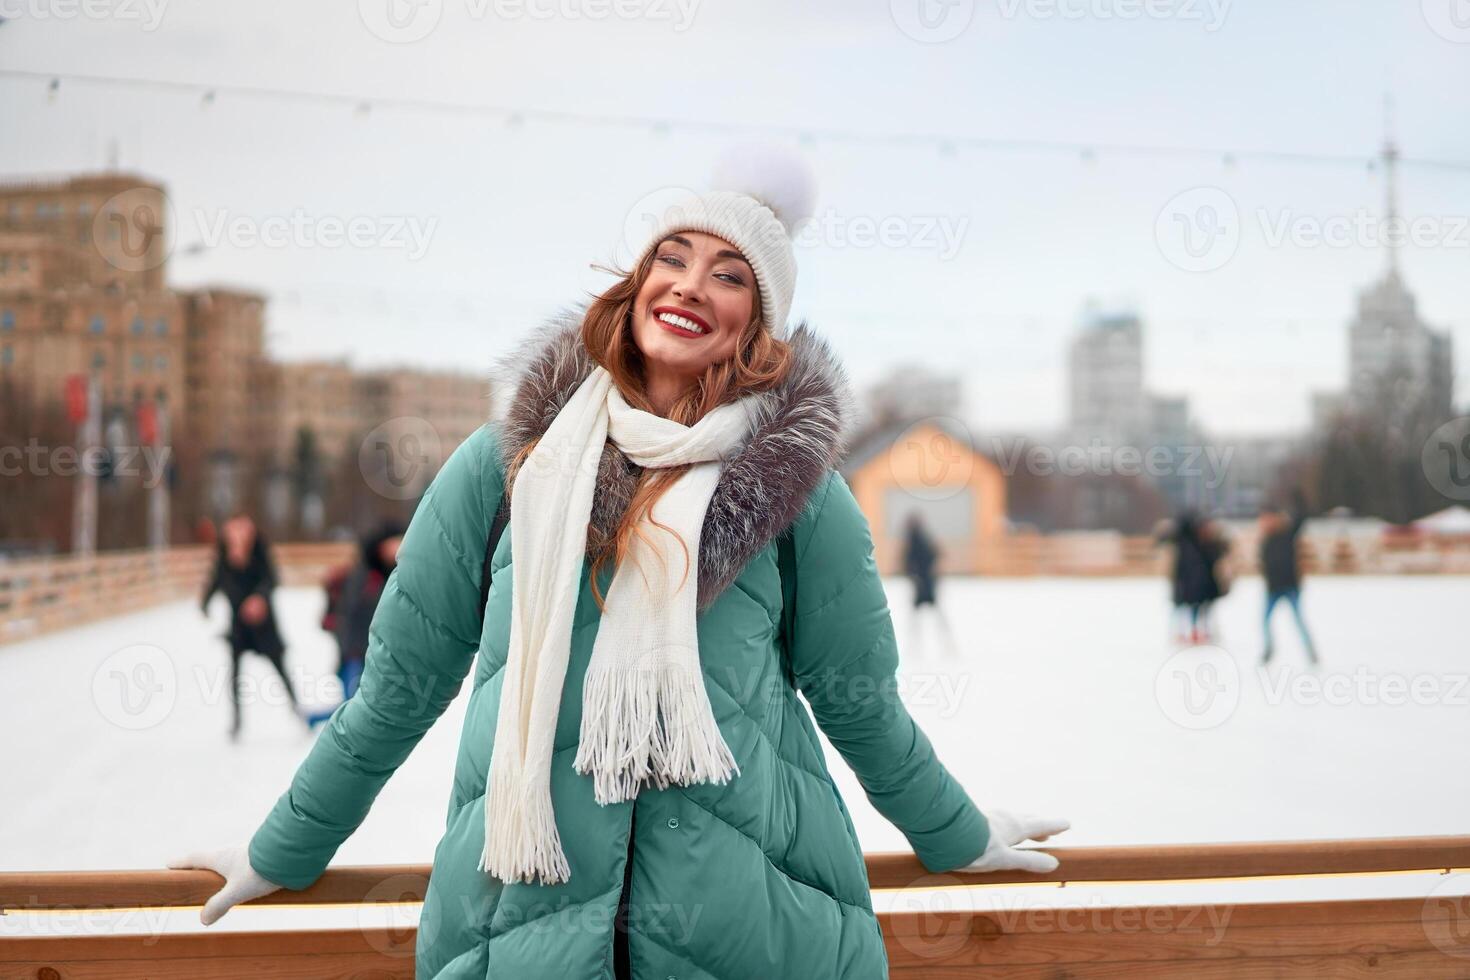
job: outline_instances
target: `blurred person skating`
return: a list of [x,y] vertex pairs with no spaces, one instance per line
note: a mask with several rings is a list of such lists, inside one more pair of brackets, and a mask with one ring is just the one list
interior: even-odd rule
[[231,694],[233,714],[230,732],[232,739],[238,739],[241,728],[240,665],[243,654],[250,650],[266,657],[280,677],[294,712],[299,713],[297,698],[283,665],[285,649],[276,622],[270,597],[277,580],[266,540],[248,514],[238,512],[220,526],[213,572],[201,602],[201,609],[207,618],[210,600],[216,592],[223,592],[231,611],[230,629],[223,635],[229,640],[231,651]]
[[1298,537],[1307,517],[1304,497],[1299,489],[1294,492],[1289,513],[1277,509],[1263,510],[1259,518],[1260,534],[1260,564],[1266,589],[1266,598],[1263,617],[1264,647],[1261,663],[1266,664],[1272,659],[1274,648],[1271,625],[1273,611],[1279,602],[1285,601],[1292,610],[1309,662],[1315,666],[1319,660],[1300,605],[1302,578],[1298,553]]
[[[356,692],[367,655],[369,627],[388,579],[396,565],[397,553],[404,531],[400,522],[388,521],[360,540],[358,558],[349,568],[336,570],[327,584],[329,599],[327,611],[323,618],[323,628],[332,633],[337,643],[339,656],[337,675],[341,682],[344,702]],[[313,727],[331,717],[335,707],[312,712],[307,718]]]
[[1206,591],[1197,613],[1195,643],[1218,643],[1219,631],[1215,628],[1214,611],[1216,603],[1228,593],[1232,584],[1230,569],[1230,541],[1220,521],[1206,516],[1199,526],[1198,532],[1207,572],[1205,580]]
[[1170,588],[1170,604],[1169,629],[1173,642],[1180,645],[1187,644],[1189,639],[1189,611],[1183,602],[1179,564],[1179,543],[1181,531],[1190,512],[1184,512],[1175,519],[1163,518],[1156,522],[1153,532],[1153,538],[1156,544],[1170,547],[1173,551],[1168,572]]
[[1222,593],[1215,567],[1226,551],[1223,537],[1210,529],[1208,519],[1192,509],[1180,513],[1171,525],[1158,533],[1158,539],[1173,546],[1174,552],[1171,569],[1172,596],[1176,628],[1176,642],[1183,644],[1210,642],[1207,617],[1209,607]]
[[905,522],[904,570],[913,587],[913,602],[910,620],[910,647],[916,655],[922,655],[922,613],[927,609],[938,624],[944,638],[946,649],[950,655],[957,655],[958,650],[952,629],[937,601],[937,565],[941,552],[918,513],[910,513]]

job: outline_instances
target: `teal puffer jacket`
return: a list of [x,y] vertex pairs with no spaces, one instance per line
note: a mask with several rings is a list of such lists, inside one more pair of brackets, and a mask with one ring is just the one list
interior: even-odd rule
[[[947,771],[896,695],[896,640],[865,519],[833,464],[845,447],[850,397],[834,356],[803,324],[791,336],[794,359],[789,379],[766,396],[749,444],[725,466],[701,536],[697,633],[705,682],[720,729],[741,770],[729,783],[644,789],[634,801],[599,806],[589,778],[574,771],[585,672],[600,619],[585,562],[557,731],[551,793],[571,879],[554,886],[502,882],[476,869],[484,841],[484,798],[509,637],[512,541],[505,533],[492,557],[492,585],[482,626],[477,610],[486,536],[506,490],[505,461],[544,429],[591,367],[571,316],[555,321],[518,353],[525,360],[509,416],[480,429],[450,456],[418,506],[372,623],[366,668],[357,695],[342,705],[249,845],[255,871],[288,888],[303,889],[318,878],[341,843],[361,823],[378,791],[459,691],[478,653],[447,816],[419,926],[416,967],[419,978],[565,979],[614,977],[615,916],[623,900],[631,976],[650,979],[885,978],[886,952],[871,902],[860,841],[827,769],[812,717],[857,776],[874,807],[900,829],[930,872],[950,871],[976,860],[988,843],[988,821]],[[609,443],[604,452],[588,542],[612,532],[639,472]],[[602,569],[602,594],[611,582],[611,567]]]

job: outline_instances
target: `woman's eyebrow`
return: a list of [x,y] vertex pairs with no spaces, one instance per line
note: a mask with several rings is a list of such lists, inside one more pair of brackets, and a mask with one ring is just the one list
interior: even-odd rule
[[[740,261],[749,266],[749,262],[744,255],[737,251],[728,249],[723,249],[717,252],[716,258],[726,258]],[[692,243],[681,235],[673,234],[666,237],[660,244],[672,242],[692,249]]]

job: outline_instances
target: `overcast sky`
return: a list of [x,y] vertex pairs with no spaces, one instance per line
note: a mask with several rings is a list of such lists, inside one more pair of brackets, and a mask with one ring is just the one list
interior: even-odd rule
[[[44,78],[0,77],[0,177],[100,170],[115,139],[122,167],[165,182],[176,214],[172,283],[239,285],[268,294],[271,349],[280,357],[349,356],[354,363],[448,366],[480,373],[532,323],[609,280],[587,266],[616,258],[637,203],[664,186],[701,186],[734,125],[814,135],[800,144],[819,177],[818,222],[799,243],[795,311],[833,338],[858,383],[903,360],[963,373],[968,419],[985,428],[1050,427],[1065,416],[1065,349],[1088,299],[1137,307],[1147,320],[1150,387],[1191,398],[1197,418],[1214,433],[1280,432],[1306,424],[1310,391],[1342,386],[1346,369],[1345,329],[1357,292],[1381,273],[1385,257],[1369,219],[1381,210],[1382,176],[1366,167],[1384,137],[1384,92],[1394,93],[1396,136],[1409,160],[1470,162],[1470,18],[1454,19],[1457,0],[922,0],[793,3],[764,0],[418,0],[195,2],[80,0],[0,0],[0,68],[503,106],[528,113],[520,125],[485,115],[270,100],[222,91],[207,106],[197,93],[64,82],[51,99]],[[1410,163],[1402,167],[1402,206],[1421,239],[1403,250],[1404,273],[1430,323],[1455,331],[1459,376],[1470,368],[1470,170]],[[971,138],[1097,145],[1096,153],[973,147]],[[1210,154],[1150,155],[1108,150],[1115,144],[1232,149],[1234,163]],[[359,245],[330,242],[333,221],[359,225]],[[1318,154],[1347,160],[1261,160],[1255,152]],[[907,133],[954,137],[954,148],[894,138]],[[291,224],[283,245],[248,238]]]

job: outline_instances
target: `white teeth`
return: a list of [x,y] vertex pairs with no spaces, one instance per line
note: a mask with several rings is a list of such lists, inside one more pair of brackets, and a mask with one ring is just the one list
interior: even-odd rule
[[689,319],[670,313],[659,313],[657,318],[666,323],[673,325],[698,333],[703,334],[709,331]]

